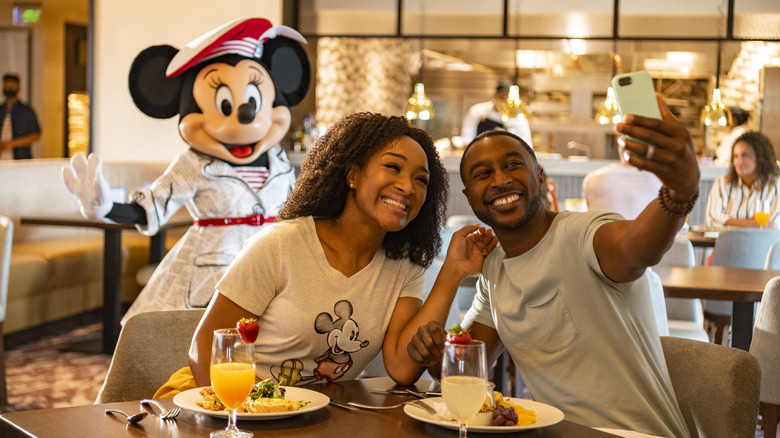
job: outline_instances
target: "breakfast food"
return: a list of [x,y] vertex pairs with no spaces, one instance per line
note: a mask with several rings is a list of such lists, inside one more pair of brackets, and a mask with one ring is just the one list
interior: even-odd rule
[[526,409],[519,405],[513,403],[509,400],[504,398],[500,392],[494,390],[494,402],[491,406],[489,399],[486,396],[486,401],[483,405],[483,409],[487,406],[489,407],[494,406],[493,413],[493,420],[492,424],[496,426],[525,426],[535,424],[537,420],[534,411]]
[[248,344],[253,344],[256,340],[258,336],[259,328],[259,324],[255,318],[242,318],[236,323],[236,328],[243,341]]
[[[256,384],[246,401],[237,409],[237,413],[274,413],[296,411],[309,404],[309,402],[300,400],[297,401],[284,398],[285,387],[280,387],[269,378]],[[227,409],[218,399],[212,387],[208,386],[201,389],[200,394],[203,398],[203,402],[195,402],[198,406],[204,409],[212,411],[223,411]]]

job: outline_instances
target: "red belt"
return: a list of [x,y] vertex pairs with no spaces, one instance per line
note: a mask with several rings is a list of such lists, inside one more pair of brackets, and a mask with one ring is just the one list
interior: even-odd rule
[[200,227],[211,226],[247,225],[258,226],[262,225],[265,223],[273,222],[276,218],[275,216],[266,217],[261,214],[254,214],[245,217],[225,218],[218,218],[196,219],[193,220],[193,224]]

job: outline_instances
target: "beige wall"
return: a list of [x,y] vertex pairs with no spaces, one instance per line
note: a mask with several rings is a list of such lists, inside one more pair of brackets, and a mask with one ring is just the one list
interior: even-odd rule
[[127,86],[127,75],[133,59],[140,51],[152,45],[167,44],[180,48],[196,37],[231,20],[245,16],[266,17],[275,24],[282,24],[282,1],[240,0],[196,2],[189,0],[135,0],[129,1],[95,0],[95,40],[93,122],[93,150],[109,161],[120,160],[147,161],[168,161],[187,146],[178,134],[178,117],[165,120],[153,119],[141,113],[132,102]]

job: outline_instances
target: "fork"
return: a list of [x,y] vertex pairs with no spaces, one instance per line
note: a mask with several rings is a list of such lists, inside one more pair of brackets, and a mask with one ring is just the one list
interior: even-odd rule
[[160,411],[160,418],[164,420],[175,419],[182,409],[180,407],[176,407],[166,411],[162,404],[161,404],[155,400],[151,399],[145,399],[140,401],[141,405],[152,405],[157,407]]
[[353,402],[349,402],[348,405],[363,409],[372,410],[386,410],[398,408],[408,404],[422,409],[431,415],[437,415],[437,411],[428,404],[419,400],[410,400],[395,405],[383,406],[374,406]]

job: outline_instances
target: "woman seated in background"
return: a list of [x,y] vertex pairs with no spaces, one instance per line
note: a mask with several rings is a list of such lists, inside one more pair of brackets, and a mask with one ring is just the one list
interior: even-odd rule
[[197,387],[209,385],[209,365],[214,329],[233,327],[240,318],[258,318],[259,334],[255,348],[258,379],[272,378],[286,385],[356,379],[366,365],[382,350],[386,371],[398,384],[407,385],[416,381],[424,370],[409,358],[406,347],[419,327],[432,319],[445,323],[454,295],[453,278],[462,278],[462,272],[479,273],[485,256],[498,244],[491,231],[469,224],[454,235],[436,283],[424,305],[421,300],[425,284],[424,269],[430,265],[441,244],[439,229],[445,218],[447,191],[446,172],[428,135],[401,117],[362,113],[348,116],[329,129],[304,159],[296,185],[279,214],[276,223],[253,236],[216,287],[217,291],[196,331],[190,351],[190,366]]
[[751,131],[739,136],[733,144],[730,167],[726,175],[718,178],[713,185],[707,201],[707,225],[717,227],[729,226],[754,227],[759,226],[754,217],[758,200],[769,201],[769,222],[766,226],[770,228],[780,228],[777,205],[778,201],[778,190],[780,186],[780,175],[773,146],[768,138],[760,132]]

